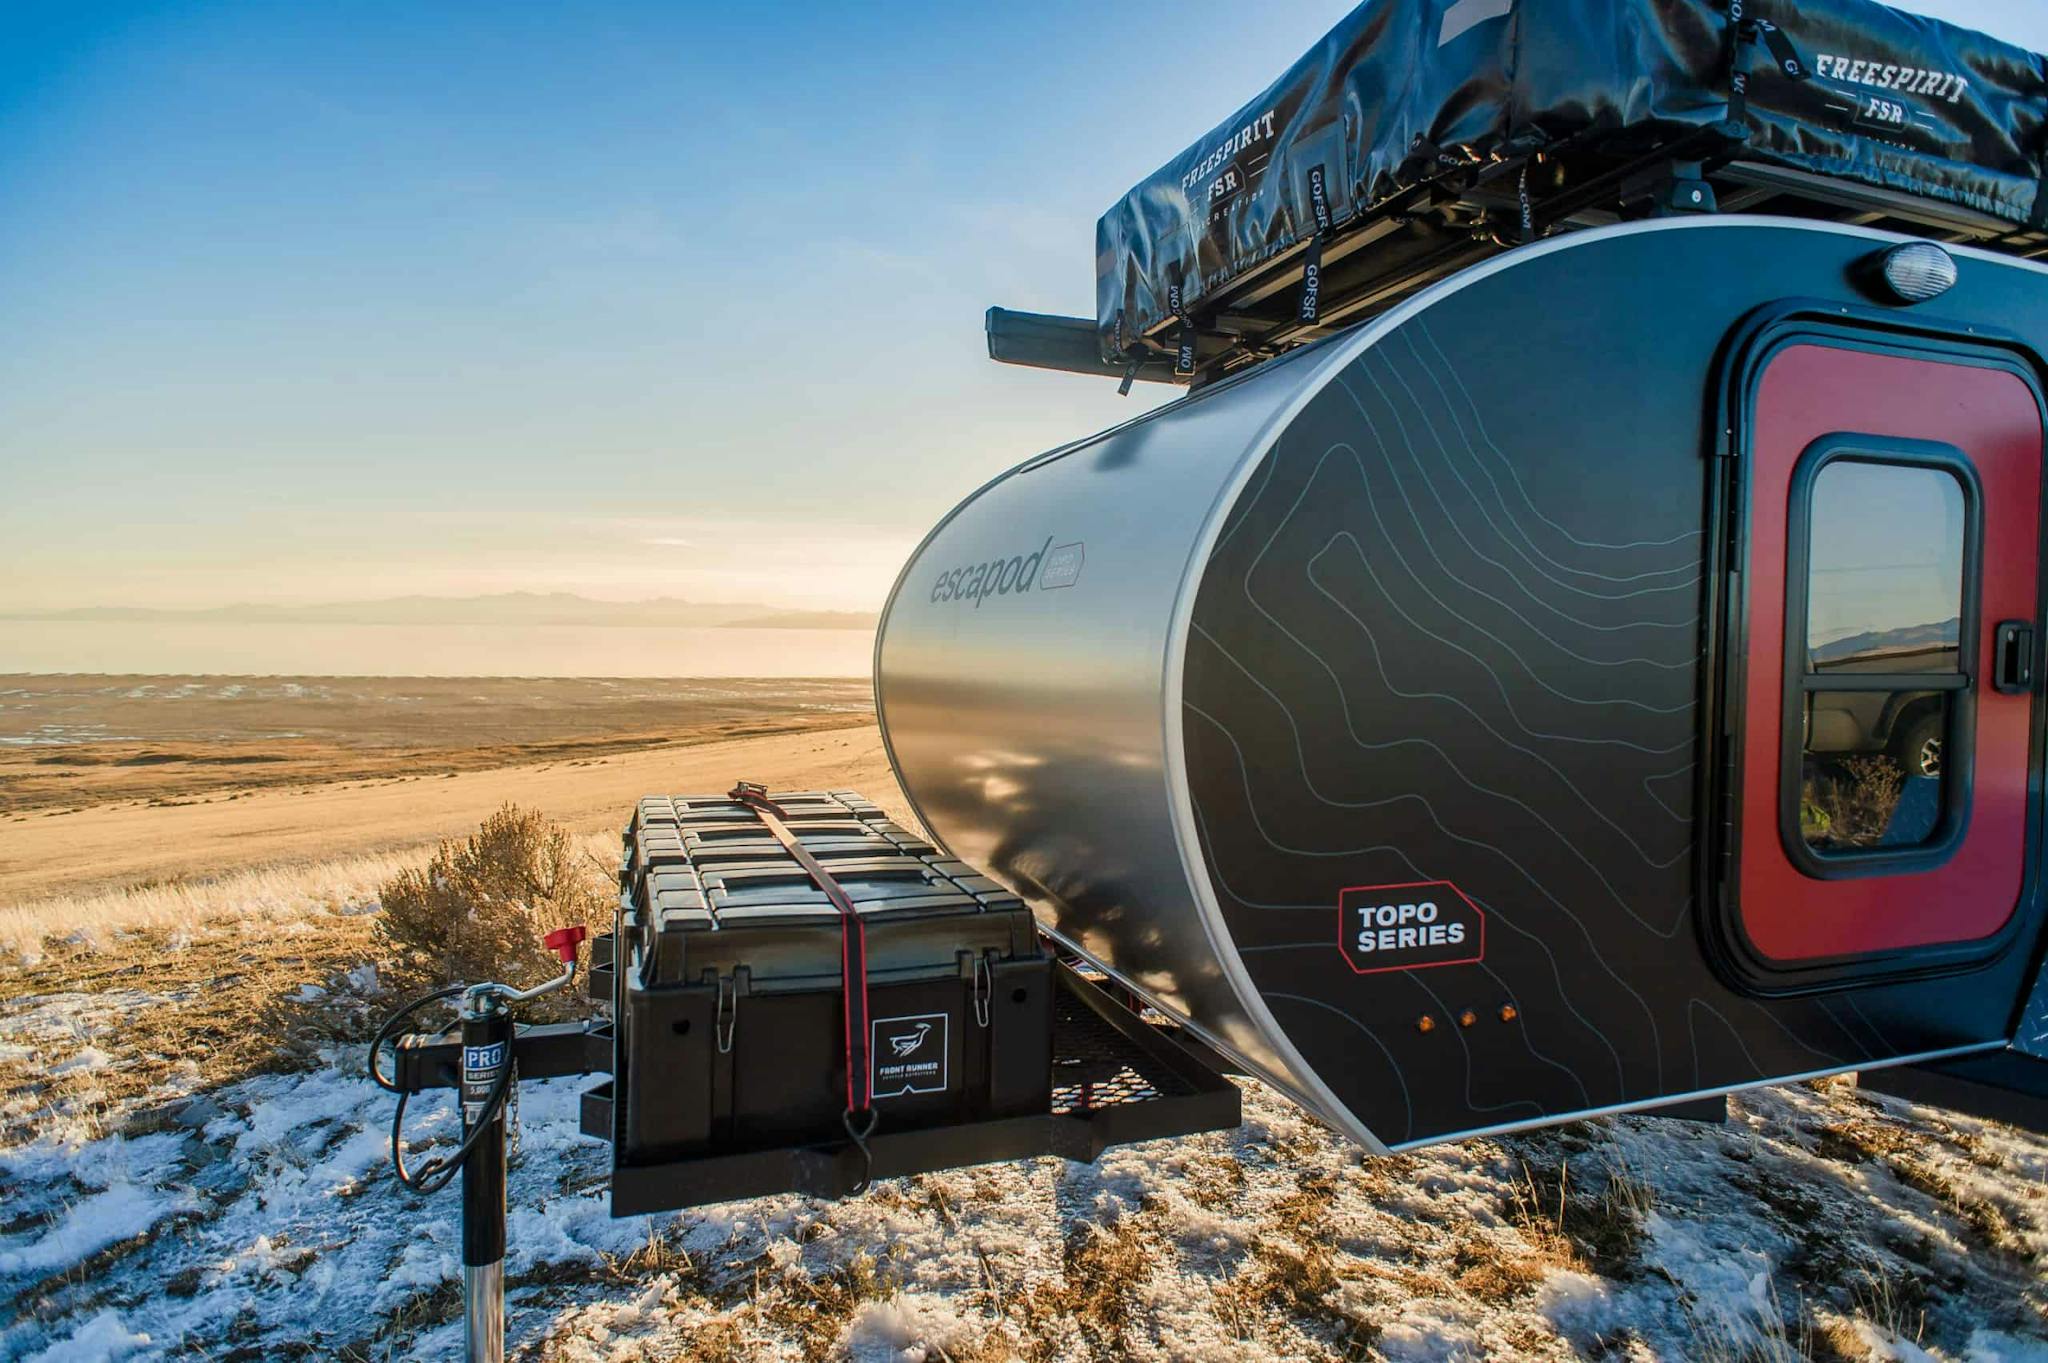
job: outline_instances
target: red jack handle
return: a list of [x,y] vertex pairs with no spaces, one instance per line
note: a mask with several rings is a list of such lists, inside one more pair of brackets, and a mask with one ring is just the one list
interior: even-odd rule
[[589,936],[586,925],[576,924],[552,930],[543,937],[543,945],[557,955],[564,965],[573,965],[576,959],[578,947]]

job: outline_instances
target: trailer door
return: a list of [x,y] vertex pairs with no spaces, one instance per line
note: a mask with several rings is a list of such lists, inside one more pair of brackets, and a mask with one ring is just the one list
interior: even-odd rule
[[1910,344],[1819,327],[1772,345],[1753,369],[1742,461],[1746,468],[1746,545],[1730,676],[1739,681],[1734,757],[1732,916],[1741,971],[1758,990],[1814,989],[1970,964],[1996,953],[2012,936],[2030,891],[2036,840],[2032,795],[2035,773],[2043,427],[2040,393],[2027,367],[1995,352],[1920,340]]

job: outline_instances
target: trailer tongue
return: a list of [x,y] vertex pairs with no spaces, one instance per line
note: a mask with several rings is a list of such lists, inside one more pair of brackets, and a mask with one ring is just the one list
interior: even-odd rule
[[[796,1191],[833,1198],[863,1192],[871,1180],[961,1165],[1051,1155],[1093,1161],[1110,1145],[1235,1127],[1240,1095],[1209,1051],[1105,981],[1046,949],[1023,902],[849,792],[775,792],[743,781],[727,794],[644,798],[625,831],[615,922],[591,941],[587,991],[601,1015],[590,1023],[517,1026],[513,1008],[571,982],[584,928],[549,934],[564,973],[527,991],[492,982],[438,990],[394,1013],[372,1044],[368,1069],[379,1085],[400,1095],[392,1129],[393,1165],[406,1187],[429,1194],[461,1177],[465,1302],[471,1363],[502,1360],[507,1148],[519,1081],[589,1073],[607,1075],[582,1098],[583,1132],[612,1146],[611,1211],[620,1216]],[[439,1088],[458,1090],[464,1137],[454,1150],[408,1168],[402,1132],[409,1098]],[[458,1026],[399,1034],[428,1005],[461,996]]]

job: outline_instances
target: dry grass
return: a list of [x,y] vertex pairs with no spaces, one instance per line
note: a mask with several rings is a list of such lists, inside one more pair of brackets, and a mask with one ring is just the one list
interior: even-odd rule
[[[52,897],[0,909],[0,962],[36,966],[47,955],[60,962],[114,945],[120,934],[151,933],[177,949],[181,934],[241,923],[271,929],[335,915],[363,912],[375,906],[377,887],[420,855],[414,851],[351,857],[311,865],[258,867],[213,879],[180,880],[97,893]],[[0,998],[19,991],[10,976],[0,975]]]
[[[526,984],[551,975],[559,965],[537,945],[540,931],[564,921],[602,922],[596,862],[616,855],[611,834],[574,839],[535,816],[500,816],[467,843],[442,848],[422,871],[424,850],[296,868],[246,872],[211,882],[163,886],[27,906],[0,914],[14,963],[0,969],[0,1000],[10,1003],[9,1051],[0,1051],[0,1146],[51,1134],[89,1140],[116,1126],[135,1132],[168,1123],[179,1097],[262,1072],[315,1065],[333,1044],[365,1041],[394,994],[449,969]],[[60,1019],[65,1005],[89,1001],[103,1022],[88,1033]],[[396,922],[377,912],[381,882],[402,887],[405,912]],[[36,1023],[41,1001],[50,1003],[51,1022]]]
[[1849,1286],[1846,1313],[1801,1300],[1789,1311],[1773,1284],[1744,1317],[1730,1318],[1690,1310],[1692,1356],[1702,1363],[1861,1363],[1896,1358],[1901,1344],[1918,1350],[1926,1333],[1926,1310],[1910,1305],[1912,1295],[1881,1270],[1861,1269]]
[[[1692,1329],[1690,1357],[1698,1363],[1815,1363],[1816,1336],[1813,1315],[1803,1307],[1788,1316],[1773,1286],[1747,1317],[1734,1319],[1688,1310]],[[1863,1357],[1859,1352],[1848,1357]]]
[[1904,789],[1905,772],[1898,764],[1882,754],[1845,757],[1833,773],[1809,777],[1802,786],[1801,807],[1802,830],[1814,841],[1837,846],[1865,847],[1880,845]]
[[240,918],[215,919],[206,927],[107,933],[104,944],[55,947],[36,964],[0,974],[0,996],[28,1009],[38,1000],[95,994],[113,1002],[134,997],[138,1005],[94,1036],[45,1031],[25,1035],[27,1058],[0,1058],[0,1147],[51,1134],[90,1140],[117,1126],[134,1134],[168,1125],[180,1095],[209,1089],[255,1073],[309,1064],[323,1044],[365,1032],[377,1003],[374,975],[348,975],[371,956],[372,930],[364,916],[308,915],[281,926]]
[[[47,958],[59,963],[117,947],[124,935],[144,934],[176,951],[198,934],[245,927],[254,932],[295,931],[302,925],[334,917],[374,913],[381,887],[435,851],[431,843],[398,850],[309,863],[263,866],[209,878],[180,879],[97,893],[51,897],[0,908],[0,999],[22,992],[19,973],[6,967],[37,967]],[[617,858],[617,834],[608,832],[576,837],[572,851],[588,867],[594,857],[607,864]]]
[[837,1266],[816,1275],[799,1271],[782,1275],[778,1290],[760,1307],[760,1317],[777,1330],[796,1336],[806,1363],[821,1363],[834,1352],[846,1325],[862,1303],[885,1300],[896,1292],[897,1284],[872,1255],[863,1250]]
[[608,908],[597,874],[568,831],[536,812],[509,804],[492,814],[467,839],[442,842],[425,866],[405,867],[379,889],[378,944],[394,965],[399,982],[410,988],[429,988],[453,982],[503,980],[522,984],[551,975],[559,965],[540,942],[546,933],[571,924],[598,925]]
[[[835,1354],[850,1321],[866,1303],[887,1302],[900,1287],[885,1250],[880,1258],[863,1249],[842,1260],[808,1267],[787,1240],[770,1246],[763,1252],[713,1265],[718,1255],[693,1257],[659,1228],[650,1224],[647,1240],[627,1255],[600,1254],[596,1261],[545,1265],[517,1276],[509,1288],[559,1287],[565,1301],[593,1282],[612,1294],[646,1295],[652,1288],[672,1319],[696,1319],[683,1330],[684,1353],[652,1355],[700,1360],[740,1360],[758,1357],[762,1340],[791,1340],[806,1363],[819,1363]],[[568,1343],[584,1337],[574,1316],[563,1320],[524,1356],[546,1361],[569,1356]]]
[[[1130,1352],[1126,1336],[1140,1312],[1138,1290],[1155,1269],[1160,1257],[1156,1234],[1148,1234],[1140,1215],[1127,1215],[1107,1226],[1082,1224],[1067,1236],[1062,1255],[1064,1274],[1059,1281],[1042,1285],[1024,1302],[1023,1315],[1034,1336],[1048,1345],[1047,1317],[1071,1319],[1093,1358],[1115,1357]],[[1034,1351],[1034,1357],[1050,1357],[1050,1352]]]
[[1654,1206],[1654,1194],[1647,1184],[1635,1176],[1617,1153],[1575,1177],[1568,1159],[1553,1164],[1522,1158],[1521,1175],[1504,1211],[1541,1257],[1557,1266],[1624,1280],[1634,1275],[1646,1217]]
[[1903,1184],[1923,1194],[1957,1218],[1984,1247],[2015,1257],[2025,1256],[2027,1243],[2017,1206],[1984,1194],[1977,1170],[1999,1168],[1999,1158],[1986,1152],[1981,1144],[1948,1137],[1967,1163],[1959,1168],[1943,1158],[1942,1144],[1928,1142],[1926,1132],[1915,1132],[1875,1111],[1871,1116],[1852,1115],[1824,1126],[1816,1142],[1816,1154],[1848,1164],[1876,1163]]
[[862,723],[756,737],[683,741],[595,758],[372,780],[239,789],[227,796],[160,807],[118,802],[64,814],[0,820],[0,906],[178,880],[195,882],[268,866],[305,865],[365,854],[388,855],[465,834],[508,801],[540,810],[577,832],[617,831],[638,798],[650,792],[724,791],[740,776],[788,789],[860,789],[892,810],[902,807],[875,727]]

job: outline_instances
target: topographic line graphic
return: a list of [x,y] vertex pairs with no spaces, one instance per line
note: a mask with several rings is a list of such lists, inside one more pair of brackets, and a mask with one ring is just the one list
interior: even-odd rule
[[[1473,901],[1495,922],[1536,945],[1548,961],[1562,1003],[1569,1012],[1600,1040],[1603,1046],[1615,1060],[1617,1073],[1617,1096],[1628,1092],[1625,1064],[1619,1051],[1601,1028],[1578,1010],[1572,999],[1572,991],[1564,985],[1562,968],[1545,937],[1520,926],[1494,902],[1472,896]],[[1600,953],[1588,927],[1565,909],[1585,942],[1587,958],[1597,964],[1643,1012],[1649,1024],[1656,1082],[1661,1089],[1664,1059],[1657,1016],[1649,1004]]]
[[[1608,817],[1595,801],[1585,795],[1562,769],[1534,750],[1517,743],[1498,731],[1473,707],[1460,697],[1441,692],[1406,693],[1394,681],[1386,669],[1384,656],[1377,639],[1368,625],[1340,601],[1326,591],[1311,570],[1310,582],[1345,615],[1365,638],[1381,681],[1388,692],[1405,700],[1441,700],[1457,708],[1504,748],[1527,757],[1552,774],[1580,803],[1583,807],[1624,840],[1646,865],[1657,870],[1667,869],[1689,854],[1690,848],[1689,836],[1677,852],[1667,859],[1659,861],[1644,853],[1634,840],[1635,836]],[[1354,742],[1362,747],[1388,745],[1370,745],[1358,735],[1348,694],[1338,673],[1318,656],[1316,660],[1328,672],[1336,689],[1347,732]],[[1487,789],[1458,771],[1459,777],[1475,790],[1520,804],[1514,797]],[[1236,666],[1263,691],[1268,690],[1224,649],[1216,645],[1219,651]],[[1607,745],[1628,747],[1654,755],[1663,755],[1661,751],[1616,741]],[[1500,679],[1485,669],[1498,687]],[[1455,767],[1448,755],[1444,754],[1446,762]],[[1682,821],[1685,825],[1689,833],[1689,821]],[[1209,642],[1215,645],[1216,641],[1210,637]],[[1549,736],[1531,734],[1540,738]]]
[[[1357,734],[1349,701],[1339,677],[1331,670],[1349,740],[1362,752],[1381,751],[1401,747],[1419,747],[1439,757],[1448,771],[1472,791],[1518,808],[1544,827],[1586,867],[1621,907],[1647,929],[1667,937],[1648,920],[1636,914],[1622,894],[1571,840],[1524,800],[1481,784],[1467,775],[1448,752],[1432,739],[1416,735],[1373,742]],[[1349,810],[1376,808],[1411,795],[1412,791],[1368,801],[1345,800],[1326,795],[1314,784],[1298,724],[1290,708],[1255,675],[1205,631],[1201,637],[1275,705],[1290,729],[1304,788],[1323,805]],[[1456,698],[1445,696],[1506,747],[1530,757],[1549,770],[1580,803],[1619,837],[1649,870],[1665,871],[1690,855],[1690,839],[1672,857],[1660,863],[1643,853],[1631,834],[1610,819],[1561,772],[1538,755],[1507,740]]]
[[1750,1074],[1760,1077],[1769,1072],[1758,1064],[1741,1033],[1726,1017],[1704,1000],[1696,997],[1688,1000],[1686,1012],[1688,1038],[1691,1049],[1694,1070],[1693,1087],[1697,1089],[1706,1085],[1699,1047],[1698,1029],[1692,1017],[1695,1009],[1705,1010],[1734,1038]]
[[[1445,579],[1472,595],[1489,601],[1534,628],[1534,623],[1514,607],[1453,570],[1437,550],[1427,523],[1404,487],[1380,428],[1342,375],[1337,385],[1356,407],[1385,465],[1394,491],[1416,527],[1422,545]],[[1507,568],[1478,550],[1459,532],[1471,556],[1492,567],[1533,605],[1578,629],[1604,634],[1636,630],[1697,630],[1697,612],[1693,609],[1683,620],[1671,621],[1636,618],[1613,624],[1601,624],[1578,615],[1545,599]],[[1395,423],[1401,430],[1401,441],[1413,460],[1419,460],[1396,413]],[[1369,506],[1374,500],[1370,480],[1360,462],[1361,477],[1365,479]],[[1600,597],[1604,605],[1624,598]],[[1459,530],[1454,521],[1449,528]]]
[[[1598,1040],[1614,1061],[1617,1102],[1627,1091],[1626,1065],[1620,1052],[1600,1027],[1578,1010],[1565,983],[1560,963],[1546,940],[1539,934],[1525,930],[1515,923],[1512,917],[1493,905],[1481,903],[1480,907],[1490,915],[1490,920],[1534,944],[1548,963],[1558,999],[1567,1012]],[[1577,1072],[1560,1065],[1573,1075],[1588,1106],[1592,1106],[1592,1097]],[[1516,992],[1488,966],[1486,971],[1512,993]],[[1647,1014],[1650,1006],[1640,996],[1628,991]],[[1652,1036],[1656,1035],[1655,1020],[1652,1016]],[[1602,967],[1615,974],[1602,960]]]
[[[1249,909],[1277,912],[1301,912],[1312,911],[1328,915],[1335,906],[1334,901],[1326,901],[1313,904],[1268,902],[1249,897],[1237,889],[1228,879],[1219,865],[1213,868],[1214,877],[1221,891],[1236,904]],[[1417,881],[1430,879],[1401,849],[1391,844],[1377,844],[1369,847],[1355,849],[1349,854],[1360,857],[1390,855],[1398,860],[1407,874]],[[1206,844],[1213,846],[1206,815],[1198,802],[1195,811],[1198,827]],[[1239,947],[1240,952],[1262,950],[1266,947]],[[1252,797],[1247,780],[1245,788],[1248,805]],[[1328,949],[1331,945],[1329,939],[1321,939],[1321,945]]]
[[[1619,585],[1684,572],[1682,581],[1612,593],[1590,590],[1562,580],[1528,555],[1515,540],[1503,533],[1453,461],[1450,450],[1425,409],[1389,358],[1381,357],[1389,376],[1408,395],[1409,403],[1443,456],[1434,465],[1448,470],[1469,495],[1496,540],[1515,552],[1536,575],[1563,591],[1604,603],[1682,592],[1696,598],[1699,575],[1697,564],[1682,570],[1662,570],[1619,578],[1575,569],[1578,575]],[[1374,388],[1401,433],[1401,442],[1446,521],[1476,558],[1496,568],[1535,595],[1510,566],[1486,553],[1468,536],[1438,488],[1431,473],[1432,461],[1424,459],[1411,437],[1399,406],[1363,358],[1356,370]],[[1346,384],[1347,394],[1363,409]]]
[[[1439,743],[1418,734],[1375,742],[1358,735],[1352,708],[1341,678],[1317,657],[1331,677],[1349,741],[1363,753],[1416,746],[1437,756],[1450,774],[1472,791],[1520,809],[1543,827],[1593,875],[1621,909],[1652,933],[1667,938],[1677,933],[1677,925],[1664,931],[1634,910],[1627,898],[1567,836],[1526,801],[1475,781]],[[1273,705],[1289,728],[1303,789],[1325,806],[1349,810],[1380,808],[1401,798],[1422,798],[1409,791],[1365,801],[1340,799],[1322,792],[1311,771],[1299,724],[1289,706],[1218,641],[1198,627],[1195,632]],[[1545,768],[1649,870],[1666,871],[1691,854],[1690,831],[1677,852],[1661,862],[1643,852],[1634,835],[1610,818],[1560,770],[1539,755],[1508,740],[1457,698],[1445,696],[1506,748],[1529,757]],[[1401,695],[1386,676],[1375,645],[1374,656],[1389,690]],[[1433,822],[1446,827],[1425,798]]]
[[1851,1054],[1857,1051],[1861,1052],[1860,1058],[1866,1060],[1877,1058],[1865,1040],[1857,1035],[1842,1019],[1835,1010],[1832,1001],[1821,998],[1818,1002],[1821,1012],[1843,1035],[1852,1048]]
[[[1519,1030],[1525,1047],[1535,1060],[1566,1075],[1580,1092],[1580,1109],[1593,1107],[1592,1095],[1577,1071],[1550,1056],[1535,1045],[1528,1023],[1524,1021]],[[1517,992],[1493,967],[1482,962],[1479,967],[1499,988],[1505,998],[1512,1002],[1517,996]],[[1551,957],[1554,979],[1560,999],[1570,1008],[1561,977],[1555,970],[1555,958]],[[1579,1017],[1579,1021],[1595,1033],[1611,1053],[1614,1049],[1585,1018]],[[1617,1082],[1621,1082],[1623,1077],[1619,1056],[1616,1052]],[[1497,921],[1506,922],[1504,916]]]
[[1895,1054],[1898,1050],[1887,1040],[1880,1025],[1861,1009],[1859,1002],[1854,994],[1843,995],[1843,1001],[1877,1043],[1873,1055]]
[[[1383,653],[1371,628],[1339,601],[1329,598],[1363,636],[1382,685],[1388,693],[1403,700],[1442,701],[1465,715],[1504,750],[1524,756],[1549,773],[1587,811],[1618,836],[1647,868],[1666,870],[1690,854],[1689,821],[1680,821],[1687,834],[1677,852],[1661,861],[1649,855],[1636,842],[1638,834],[1620,826],[1559,767],[1542,754],[1519,743],[1499,731],[1462,697],[1439,691],[1411,692],[1402,689],[1387,671]],[[1522,807],[1556,832],[1531,806],[1513,796],[1486,786],[1467,775],[1438,743],[1417,735],[1378,741],[1367,739],[1358,732],[1355,712],[1341,674],[1323,657],[1290,633],[1289,637],[1325,672],[1335,693],[1348,738],[1360,751],[1375,751],[1412,744],[1438,754],[1456,777],[1473,791]],[[1286,703],[1212,635],[1197,626],[1199,635],[1284,714],[1293,733],[1298,757],[1306,776],[1307,764],[1299,727]],[[1615,740],[1607,744],[1661,756],[1663,752]],[[1320,582],[1310,578],[1320,592]]]
[[1519,472],[1492,438],[1485,425],[1481,410],[1465,385],[1457,368],[1446,356],[1427,325],[1418,322],[1411,325],[1429,344],[1443,363],[1445,371],[1460,390],[1479,430],[1482,441],[1498,457],[1525,504],[1537,518],[1575,546],[1601,550],[1621,550],[1664,547],[1703,536],[1704,530],[1696,528],[1659,540],[1643,540],[1620,543],[1605,543],[1580,538],[1543,513],[1531,498],[1521,480]]
[[[1486,465],[1442,383],[1423,359],[1412,337],[1404,332],[1402,336],[1417,367],[1433,385],[1475,468],[1491,489],[1506,524],[1514,529],[1532,553],[1560,571],[1597,580],[1621,583],[1655,577],[1685,574],[1685,586],[1699,582],[1701,567],[1697,554],[1689,551],[1684,562],[1670,568],[1657,568],[1619,577],[1567,564],[1545,552],[1516,517]],[[1407,393],[1445,455],[1445,463],[1480,508],[1490,528],[1499,531],[1478,493],[1459,471],[1448,446],[1412,388],[1402,376],[1390,352],[1381,357],[1389,372]],[[1635,552],[1626,550],[1605,550],[1606,553]],[[1689,537],[1682,537],[1669,543],[1678,543]]]
[[[1798,1050],[1831,1065],[1847,1063],[1849,1057],[1843,1052],[1822,1049],[1790,1028],[1773,1009],[1756,1000],[1736,999],[1759,1017],[1768,1022]],[[1705,1000],[1696,998],[1692,1002],[1712,1014],[1734,1037],[1755,1077],[1768,1078],[1783,1071],[1782,1067],[1770,1069],[1758,1064],[1748,1048],[1741,1032],[1727,1017]]]
[[[1409,613],[1386,588],[1353,534],[1340,530],[1306,562],[1305,576],[1316,591],[1370,636],[1360,617],[1316,575],[1316,565],[1341,541],[1348,542],[1375,589],[1399,618],[1415,632],[1471,660],[1493,684],[1511,718],[1529,737],[1575,742],[1573,736],[1539,731],[1519,716],[1504,680],[1479,653],[1427,627]],[[1573,697],[1544,682],[1511,648],[1496,639],[1538,686],[1564,702],[1590,708],[1610,707],[1638,710],[1660,718],[1689,713],[1694,708],[1690,702],[1664,710],[1624,699],[1589,699]],[[1654,756],[1665,756],[1693,745],[1690,735],[1678,743],[1657,749],[1622,739],[1576,739],[1627,747]]]
[[[1628,709],[1659,717],[1691,713],[1695,707],[1690,700],[1667,707],[1649,705],[1626,696],[1596,698],[1575,696],[1547,682],[1510,644],[1456,612],[1435,596],[1393,545],[1389,545],[1395,557],[1416,584],[1444,614],[1469,627],[1473,633],[1492,642],[1522,670],[1532,684],[1564,703],[1580,707]],[[1314,654],[1254,593],[1252,580],[1332,457],[1341,449],[1357,464],[1357,453],[1343,443],[1326,450],[1285,516],[1244,571],[1240,590],[1245,601],[1274,627],[1307,652]],[[1382,596],[1411,628],[1465,656],[1481,667],[1492,679],[1512,714],[1514,708],[1507,687],[1490,665],[1472,650],[1422,625],[1392,597],[1360,548],[1360,559]],[[1597,667],[1614,667],[1640,664],[1662,668],[1666,666],[1648,659],[1609,661],[1581,657],[1540,632],[1530,621],[1521,620],[1531,631],[1573,660]],[[1689,725],[1684,741],[1665,748],[1640,748],[1654,755],[1663,755],[1690,747],[1693,741]],[[1692,665],[1672,664],[1665,670],[1697,672]],[[1535,736],[1531,727],[1517,716],[1517,723]],[[1339,531],[1338,536],[1350,536],[1350,531]],[[1335,537],[1320,550],[1325,553]],[[1315,583],[1326,597],[1330,594]],[[1333,604],[1343,605],[1331,596]]]
[[[1348,1022],[1366,1036],[1382,1054],[1398,1085],[1404,1107],[1402,1141],[1413,1139],[1415,1126],[1413,1102],[1400,1066],[1390,1050],[1365,1023],[1348,1012],[1325,1002],[1301,995],[1279,992],[1270,992],[1263,995],[1268,1001],[1276,1000],[1304,1004],[1334,1014]],[[1357,1114],[1362,1122],[1367,1120],[1367,1114]]]
[[1666,772],[1657,773],[1644,777],[1641,782],[1642,789],[1649,798],[1673,817],[1690,825],[1692,818],[1690,811],[1692,791],[1687,786],[1687,811],[1677,810],[1655,790],[1653,783],[1669,780],[1675,777],[1692,775],[1697,766],[1697,761],[1690,761],[1682,766]]
[[[1800,1051],[1833,1064],[1846,1062],[1847,1056],[1840,1052],[1821,1048],[1789,1027],[1774,1009],[1757,1000],[1737,998],[1733,1001],[1744,1005],[1752,1012],[1766,1020]],[[1724,1017],[1724,1024],[1734,1028]]]
[[[1541,897],[1573,924],[1585,944],[1586,954],[1641,1008],[1650,1030],[1653,1054],[1657,1055],[1661,1082],[1661,1048],[1658,1044],[1659,1028],[1654,1010],[1603,957],[1588,926],[1528,869],[1495,844],[1460,834],[1444,824],[1426,797],[1404,793],[1389,800],[1413,800],[1445,838],[1492,855],[1511,869]],[[1191,702],[1184,702],[1184,709],[1200,717],[1219,732],[1233,751],[1251,825],[1270,848],[1287,855],[1321,858],[1356,857],[1365,849],[1325,851],[1289,847],[1275,839],[1260,815],[1241,745],[1223,724]],[[1480,909],[1492,916],[1499,910],[1468,892]]]
[[[1520,715],[1506,684],[1482,656],[1454,640],[1428,629],[1402,609],[1386,592],[1368,563],[1365,571],[1397,615],[1417,633],[1469,659],[1489,679],[1507,715],[1524,735],[1536,740],[1592,746],[1618,747],[1652,756],[1664,756],[1694,746],[1690,736],[1668,747],[1652,747],[1619,737],[1601,737],[1553,732],[1536,728]],[[1328,544],[1309,562],[1309,583],[1373,642],[1376,656],[1379,652],[1375,638],[1358,615],[1313,576],[1313,566],[1329,548]],[[1438,691],[1405,691],[1396,686],[1382,664],[1380,669],[1390,692],[1403,699],[1458,699]],[[1587,701],[1560,695],[1567,703],[1595,707],[1613,703],[1605,701]],[[1355,550],[1357,541],[1345,531],[1330,541],[1332,546],[1340,539],[1351,539]],[[1298,643],[1290,631],[1275,621],[1276,626]]]
[[[1547,1109],[1537,1100],[1525,1098],[1512,1099],[1506,1102],[1486,1104],[1477,1103],[1473,1092],[1474,1064],[1470,1046],[1465,1029],[1461,1026],[1453,1025],[1448,1028],[1459,1042],[1464,1061],[1463,1101],[1469,1113],[1482,1114],[1527,1109],[1539,1117],[1547,1115]],[[1456,1013],[1420,974],[1410,972],[1404,978],[1427,994],[1438,1010],[1448,1019],[1455,1019]]]
[[[1690,699],[1668,706],[1651,705],[1626,694],[1601,697],[1576,696],[1545,680],[1515,646],[1452,607],[1429,586],[1427,576],[1416,569],[1386,526],[1367,482],[1365,503],[1379,532],[1375,542],[1384,545],[1418,590],[1444,615],[1469,629],[1473,634],[1495,644],[1536,686],[1568,704],[1633,710],[1656,716],[1689,713],[1694,707]],[[1665,662],[1650,658],[1600,659],[1581,654],[1496,598],[1487,597],[1527,630],[1533,638],[1574,662],[1596,668],[1646,667],[1688,679],[1697,675],[1698,652],[1683,661]],[[1339,539],[1348,537],[1378,592],[1412,628],[1484,664],[1477,654],[1421,623],[1392,595],[1350,528],[1336,530],[1308,562],[1309,567]],[[1353,447],[1341,442],[1328,448],[1303,487],[1303,500],[1334,456],[1342,450],[1365,482],[1364,465]],[[1284,520],[1248,567],[1244,577],[1246,597],[1259,605],[1251,590],[1251,580],[1289,524]],[[1261,613],[1274,620],[1272,613],[1260,606]]]

